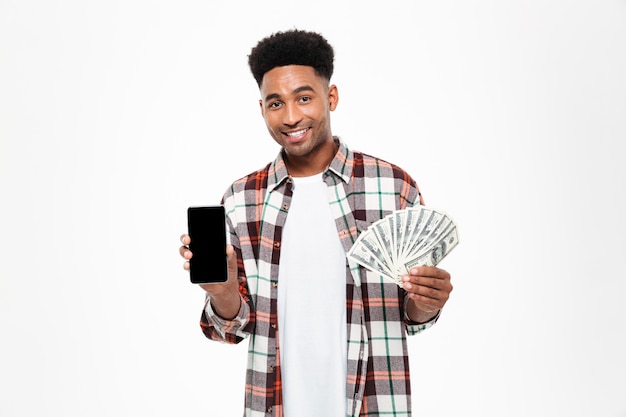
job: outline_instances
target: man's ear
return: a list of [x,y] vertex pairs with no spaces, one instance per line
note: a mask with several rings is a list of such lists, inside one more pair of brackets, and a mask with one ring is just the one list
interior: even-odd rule
[[337,106],[339,99],[338,90],[335,84],[329,86],[328,96],[329,106],[330,111],[334,111]]
[[259,104],[262,117],[264,118],[264,111],[263,102],[260,98],[259,100]]

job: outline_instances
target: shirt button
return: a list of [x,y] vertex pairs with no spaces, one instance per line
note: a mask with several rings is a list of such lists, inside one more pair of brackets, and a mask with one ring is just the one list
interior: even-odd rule
[[276,329],[277,326],[276,323],[272,323],[271,326],[273,329]]
[[288,204],[285,204],[282,206],[283,210],[288,210],[289,206]]
[[269,366],[268,370],[271,372],[275,371],[274,370],[274,367],[273,366]]
[[274,243],[274,247],[277,248],[281,247],[280,246],[280,242],[279,241],[275,241]]
[[271,413],[272,411],[272,407],[270,406],[267,410],[268,413]]
[[272,287],[275,288],[277,288],[278,284],[276,281],[273,281],[272,283]]

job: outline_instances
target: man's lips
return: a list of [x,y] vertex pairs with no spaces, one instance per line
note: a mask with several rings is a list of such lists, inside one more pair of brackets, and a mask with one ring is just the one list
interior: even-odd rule
[[288,140],[292,142],[296,142],[304,138],[309,130],[311,128],[304,128],[302,129],[296,130],[289,132],[283,132],[283,134]]

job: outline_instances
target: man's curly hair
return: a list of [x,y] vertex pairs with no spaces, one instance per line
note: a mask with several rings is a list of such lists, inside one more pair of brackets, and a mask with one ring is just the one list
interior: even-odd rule
[[317,33],[294,29],[283,32],[277,32],[259,41],[248,56],[248,63],[259,88],[265,73],[276,67],[290,65],[303,65],[313,67],[317,75],[322,77],[329,81],[333,72],[334,50],[324,37]]

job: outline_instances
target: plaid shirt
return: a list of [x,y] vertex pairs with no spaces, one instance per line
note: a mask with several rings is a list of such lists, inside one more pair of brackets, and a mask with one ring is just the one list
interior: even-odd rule
[[[234,182],[223,198],[231,240],[238,256],[240,293],[243,301],[238,316],[232,320],[225,320],[214,314],[208,299],[201,318],[201,328],[208,338],[228,343],[237,343],[250,336],[245,391],[245,417],[270,416],[283,417],[279,346],[277,323],[277,295],[279,262],[281,249],[281,234],[289,209],[292,193],[292,182],[280,153],[277,159],[262,169]],[[348,357],[347,370],[347,416],[411,416],[409,363],[405,335],[413,335],[431,326],[436,318],[425,324],[411,323],[405,314],[406,292],[394,283],[347,260],[346,264]],[[350,150],[336,138],[340,148],[322,177],[328,187],[329,203],[334,214],[338,235],[347,253],[360,232],[379,219],[394,210],[424,203],[414,180],[403,170],[377,158]]]

